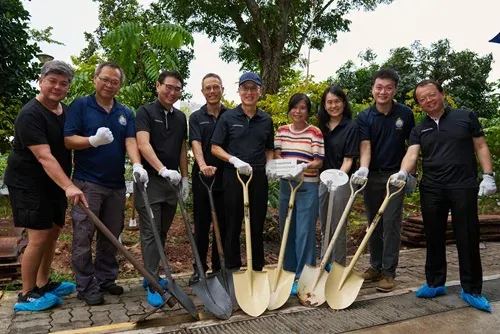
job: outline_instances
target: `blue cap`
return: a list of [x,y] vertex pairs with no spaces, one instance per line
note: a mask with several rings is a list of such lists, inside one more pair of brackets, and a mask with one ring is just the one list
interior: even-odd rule
[[239,85],[240,85],[246,81],[250,81],[255,82],[258,86],[262,86],[262,83],[260,77],[256,73],[250,72],[249,72],[242,74],[242,75],[239,80]]

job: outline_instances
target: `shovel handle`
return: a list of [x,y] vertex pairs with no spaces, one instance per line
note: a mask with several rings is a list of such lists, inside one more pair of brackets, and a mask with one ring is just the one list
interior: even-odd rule
[[[91,219],[94,224],[107,238],[127,259],[139,272],[142,275],[146,278],[149,283],[162,297],[162,299],[166,299],[166,295],[163,289],[153,276],[137,261],[134,257],[118,240],[109,230],[90,209],[80,202],[79,205],[84,211],[87,216]],[[176,303],[176,299],[170,296],[166,301],[169,307],[173,307]]]
[[[236,173],[238,179],[242,185],[243,191],[244,210],[245,232],[245,238],[247,258],[247,272],[251,273],[253,269],[252,257],[251,234],[250,220],[249,199],[249,184],[253,177],[253,173],[251,173],[246,183],[243,181],[237,168]],[[251,278],[250,274],[250,278],[249,282],[251,283]],[[251,284],[250,285],[251,290]]]
[[295,201],[296,193],[303,183],[304,181],[304,175],[302,174],[300,180],[294,188],[290,179],[288,181],[290,188],[290,196],[285,224],[281,242],[279,255],[276,273],[273,284],[272,291],[276,291],[279,280],[280,273],[283,266],[285,251],[289,232],[294,205]]
[[339,284],[339,289],[341,289],[346,279],[353,269],[356,263],[366,247],[367,243],[378,223],[391,199],[398,194],[404,189],[406,182],[401,181],[399,185],[399,189],[391,193],[390,190],[390,178],[386,184],[386,194],[385,198],[371,224],[367,231],[365,236],[362,241],[351,261],[348,267],[345,271]]

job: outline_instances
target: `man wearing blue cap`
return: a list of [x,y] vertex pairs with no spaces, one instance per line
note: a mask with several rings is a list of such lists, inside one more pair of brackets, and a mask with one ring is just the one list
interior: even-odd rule
[[214,155],[225,162],[224,166],[223,183],[225,191],[224,198],[226,221],[226,236],[224,244],[224,251],[227,267],[231,269],[237,269],[241,268],[240,243],[240,236],[243,217],[243,194],[241,185],[236,176],[236,168],[246,182],[247,175],[254,174],[249,187],[249,196],[252,249],[253,269],[260,271],[264,267],[263,227],[266,215],[268,198],[268,183],[265,171],[266,162],[273,158],[274,138],[273,122],[270,116],[256,107],[262,92],[262,83],[260,78],[256,73],[244,73],[240,78],[238,91],[241,99],[241,104],[234,109],[224,113],[218,121],[211,140],[212,146],[211,150]]

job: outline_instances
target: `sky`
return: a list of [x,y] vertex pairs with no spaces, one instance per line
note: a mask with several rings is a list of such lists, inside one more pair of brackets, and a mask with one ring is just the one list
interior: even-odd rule
[[[477,0],[473,2],[466,0],[394,0],[392,4],[378,6],[376,10],[371,12],[358,11],[350,13],[348,18],[352,21],[349,32],[339,34],[337,43],[325,47],[321,52],[311,51],[310,73],[318,80],[325,80],[347,61],[352,60],[356,61],[359,53],[370,47],[378,56],[378,62],[385,60],[393,48],[409,45],[417,39],[425,46],[444,38],[448,38],[454,51],[469,49],[483,56],[492,52],[494,60],[490,80],[500,79],[500,44],[488,43],[500,30],[500,0]],[[66,46],[40,44],[43,52],[70,63],[70,56],[79,54],[81,49],[85,48],[84,31],[93,32],[98,25],[98,5],[91,0],[23,0],[24,5],[31,15],[31,28],[42,29],[53,26],[53,39],[63,42]],[[237,91],[237,82],[241,73],[237,63],[226,63],[219,58],[220,40],[213,43],[203,34],[194,34],[194,46],[195,58],[190,65],[191,74],[186,83],[185,90],[193,95],[191,102],[204,104],[204,98],[200,91],[202,77],[209,72],[217,73],[222,77],[225,88],[225,98],[239,102]],[[147,6],[152,0],[138,0],[142,5]],[[307,49],[303,48],[303,55],[307,55]]]

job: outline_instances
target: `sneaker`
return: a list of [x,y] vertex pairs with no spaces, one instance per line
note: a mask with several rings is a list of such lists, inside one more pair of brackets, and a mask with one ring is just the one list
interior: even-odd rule
[[416,292],[416,297],[421,298],[432,298],[437,296],[441,296],[446,294],[446,286],[430,287],[426,284],[425,284],[419,288]]
[[100,292],[106,292],[112,295],[119,295],[123,294],[124,291],[123,287],[120,286],[113,282],[105,285],[101,285],[100,288]]
[[55,295],[60,297],[65,296],[70,294],[74,291],[76,290],[76,284],[75,284],[71,282],[57,282],[51,281],[49,278],[49,281],[44,286],[39,288],[41,292],[47,293],[51,293]]
[[365,282],[370,283],[368,282],[373,282],[381,280],[382,277],[381,272],[375,269],[371,268],[369,268],[363,273],[359,275],[364,278]]
[[194,272],[192,276],[190,277],[189,281],[189,285],[191,285],[199,281],[199,276],[197,272]]
[[376,288],[376,290],[383,292],[389,292],[393,290],[395,286],[394,279],[392,276],[386,275],[382,275],[382,279],[380,280],[378,285]]
[[332,268],[332,263],[328,263],[325,267],[325,271],[328,272],[330,272]]
[[46,310],[55,306],[62,304],[62,299],[55,295],[50,293],[41,292],[37,286],[24,295],[21,293],[18,294],[18,302],[14,306],[14,312],[25,311],[41,311]]
[[491,307],[487,299],[483,296],[479,294],[471,294],[467,293],[462,289],[460,294],[463,300],[473,307],[483,311],[490,312],[491,314],[492,310]]
[[77,294],[77,298],[84,301],[87,305],[91,306],[100,305],[104,303],[104,298],[102,294],[103,293],[90,293],[84,294],[80,292]]
[[163,304],[163,300],[159,293],[154,291],[149,287],[147,289],[147,300],[149,304],[153,307],[157,307],[162,305]]
[[295,296],[297,295],[298,284],[298,280],[295,280],[292,286],[291,292],[290,295]]

